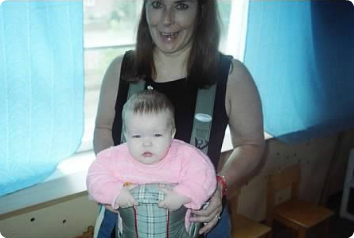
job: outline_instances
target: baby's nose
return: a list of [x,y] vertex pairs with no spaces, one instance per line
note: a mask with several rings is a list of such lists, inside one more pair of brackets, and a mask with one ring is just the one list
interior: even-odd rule
[[152,141],[149,139],[145,139],[143,142],[143,146],[147,147],[152,146]]

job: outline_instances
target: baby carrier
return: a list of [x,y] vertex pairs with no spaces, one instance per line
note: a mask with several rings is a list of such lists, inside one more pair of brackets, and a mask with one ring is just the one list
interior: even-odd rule
[[[172,212],[158,206],[159,201],[163,200],[164,194],[159,191],[159,184],[147,184],[140,185],[131,190],[133,197],[139,204],[138,206],[126,208],[119,208],[119,214],[122,219],[118,227],[117,238],[197,238],[201,224],[199,223],[191,223],[187,231],[185,225],[185,218],[187,210],[184,206],[177,210]],[[207,89],[198,89],[195,115],[193,125],[193,129],[190,143],[207,154],[209,137],[212,118],[216,87],[215,83],[214,85]],[[145,86],[145,81],[140,81],[129,85],[128,98],[138,92],[144,90]],[[125,140],[123,133],[121,135],[121,141],[124,142]],[[164,184],[168,187],[172,189],[173,185]]]
[[[126,208],[119,208],[119,213],[122,220],[121,226],[119,227],[118,236],[120,238],[139,238],[143,237],[156,238],[193,238],[198,236],[200,223],[191,223],[187,231],[185,225],[185,217],[187,210],[184,206],[174,212],[163,208],[159,208],[157,204],[164,199],[164,194],[158,190],[161,184],[143,184],[145,185],[140,185],[131,190],[131,192],[134,198],[139,204],[138,206]],[[174,185],[161,185],[171,189]]]

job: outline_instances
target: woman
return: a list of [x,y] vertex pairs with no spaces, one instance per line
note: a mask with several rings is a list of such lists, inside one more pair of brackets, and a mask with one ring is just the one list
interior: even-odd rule
[[[174,104],[176,112],[176,133],[175,138],[189,142],[193,125],[193,120],[196,101],[197,89],[204,88],[217,83],[217,89],[210,137],[208,155],[217,167],[226,126],[229,125],[234,149],[225,163],[218,168],[219,181],[218,186],[205,210],[193,211],[194,216],[191,221],[204,223],[204,227],[199,232],[210,237],[227,237],[230,230],[228,212],[222,212],[222,197],[225,193],[227,187],[229,191],[240,188],[259,164],[264,145],[263,124],[260,98],[252,78],[248,71],[242,63],[220,54],[218,50],[220,32],[218,22],[217,2],[213,0],[144,0],[138,31],[136,47],[135,51],[116,58],[111,64],[107,70],[102,84],[94,137],[94,148],[96,153],[109,147],[120,143],[121,123],[121,111],[126,98],[129,82],[140,80],[145,80],[147,85],[165,94]],[[102,223],[96,226],[102,238],[105,232],[109,233],[115,222],[116,215],[111,208],[106,207],[104,218]]]

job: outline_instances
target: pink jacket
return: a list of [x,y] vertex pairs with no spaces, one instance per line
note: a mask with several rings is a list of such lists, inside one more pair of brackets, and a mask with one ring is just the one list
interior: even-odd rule
[[173,188],[176,192],[185,196],[191,198],[192,202],[185,205],[187,208],[196,209],[200,209],[203,203],[209,199],[213,193],[216,187],[216,177],[215,170],[208,157],[196,148],[180,140],[174,139],[168,153],[165,158],[158,163],[153,165],[145,165],[138,162],[131,157],[126,143],[107,149],[99,153],[96,160],[90,166],[87,177],[87,186],[89,194],[98,202],[102,204],[108,204],[117,209],[115,202],[125,181],[135,184],[158,183],[174,183],[178,184]]

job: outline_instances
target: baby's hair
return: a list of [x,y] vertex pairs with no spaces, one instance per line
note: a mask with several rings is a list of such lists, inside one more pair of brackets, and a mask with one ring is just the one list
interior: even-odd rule
[[124,104],[122,115],[124,129],[125,127],[125,115],[128,110],[134,113],[142,114],[159,113],[165,111],[169,112],[171,117],[170,122],[172,127],[175,128],[174,113],[175,112],[174,107],[168,98],[163,94],[155,90],[145,90],[137,93],[131,96],[129,100]]

